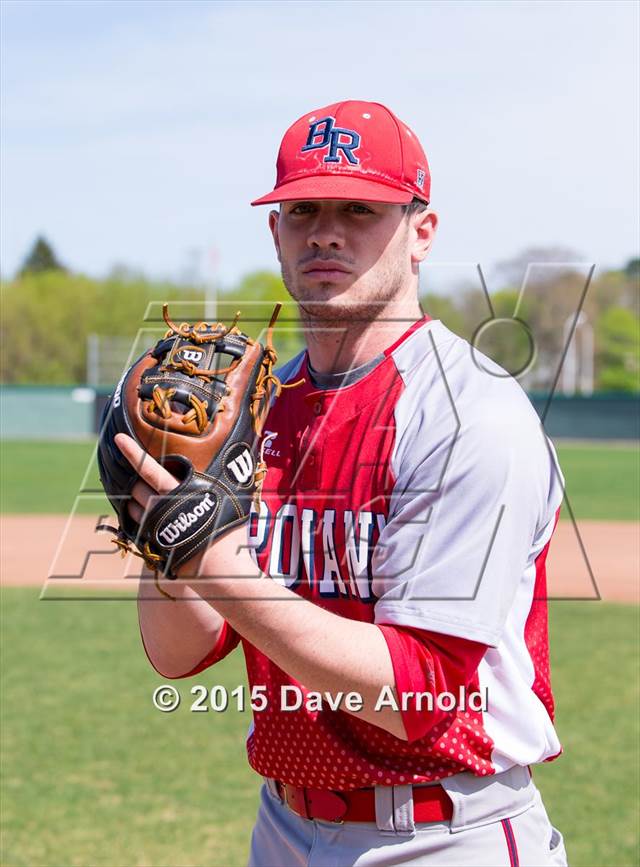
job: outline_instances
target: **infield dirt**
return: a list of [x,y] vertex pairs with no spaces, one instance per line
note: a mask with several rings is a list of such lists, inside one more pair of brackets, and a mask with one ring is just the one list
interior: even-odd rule
[[[47,595],[59,586],[136,591],[141,561],[131,556],[122,559],[110,541],[111,533],[95,532],[96,518],[78,515],[69,521],[66,516],[48,515],[5,515],[0,518],[2,545],[0,564],[2,584],[41,586]],[[635,522],[609,522],[580,520],[575,527],[570,521],[560,521],[551,543],[547,564],[548,590],[549,598],[581,598],[636,603],[640,602],[640,525]]]

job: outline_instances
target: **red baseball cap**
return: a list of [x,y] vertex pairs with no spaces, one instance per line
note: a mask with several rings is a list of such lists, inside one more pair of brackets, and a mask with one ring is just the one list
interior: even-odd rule
[[252,206],[295,200],[324,199],[341,199],[406,204],[416,197],[428,204],[430,193],[430,172],[425,154],[416,135],[386,107],[379,103],[350,100],[333,104],[303,115],[285,132],[278,155],[276,184],[273,191],[253,201]]

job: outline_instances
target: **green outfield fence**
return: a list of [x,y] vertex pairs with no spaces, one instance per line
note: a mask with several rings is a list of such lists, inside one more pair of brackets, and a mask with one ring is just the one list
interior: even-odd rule
[[576,396],[554,395],[549,405],[549,394],[530,393],[529,397],[540,417],[544,415],[545,429],[551,438],[590,439],[611,439],[632,440],[640,438],[640,395],[609,392],[603,392],[587,396]]
[[0,439],[22,440],[75,439],[85,439],[94,436],[96,431],[95,413],[97,398],[95,389],[79,386],[70,387],[62,386],[10,386],[2,385],[0,389]]
[[[79,386],[74,387],[54,386],[1,386],[0,391],[0,439],[56,439],[89,438],[95,435],[102,410],[110,392]],[[545,413],[545,429],[552,438],[633,440],[640,438],[640,395],[619,393],[598,393],[588,397],[555,395],[548,408],[548,394],[533,393],[529,396],[539,416]]]

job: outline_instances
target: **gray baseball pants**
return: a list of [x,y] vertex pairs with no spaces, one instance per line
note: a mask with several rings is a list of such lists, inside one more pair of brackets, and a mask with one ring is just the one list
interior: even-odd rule
[[342,824],[301,818],[280,801],[273,781],[266,779],[261,791],[261,801],[252,837],[249,867],[387,867],[405,865],[428,865],[432,867],[532,867],[566,867],[567,859],[562,835],[550,823],[539,792],[530,777],[528,769],[518,766],[495,776],[478,778],[464,772],[441,782],[453,802],[452,821],[414,824],[411,786],[384,786],[376,789],[376,823],[347,822]]

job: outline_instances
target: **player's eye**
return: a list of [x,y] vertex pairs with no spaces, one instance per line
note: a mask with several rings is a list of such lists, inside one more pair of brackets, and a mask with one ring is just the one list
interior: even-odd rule
[[301,202],[294,205],[289,211],[290,214],[294,214],[298,215],[312,213],[315,207],[312,202]]
[[358,214],[362,214],[373,213],[372,209],[365,205],[358,203],[353,202],[348,204],[348,209],[352,212]]

